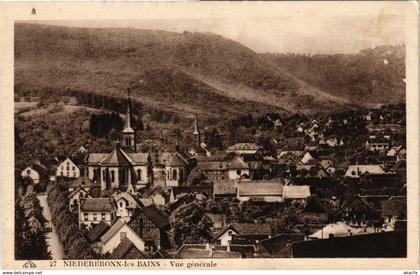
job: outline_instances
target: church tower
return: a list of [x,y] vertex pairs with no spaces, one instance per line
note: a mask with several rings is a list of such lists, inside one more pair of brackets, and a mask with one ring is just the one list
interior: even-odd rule
[[134,151],[135,151],[135,132],[131,126],[131,105],[130,94],[131,90],[132,89],[128,88],[128,103],[127,108],[125,125],[122,134],[122,147],[124,148],[128,148]]
[[198,127],[198,116],[196,115],[194,123],[194,131],[193,133],[195,142],[198,147],[201,147],[201,138],[200,133]]

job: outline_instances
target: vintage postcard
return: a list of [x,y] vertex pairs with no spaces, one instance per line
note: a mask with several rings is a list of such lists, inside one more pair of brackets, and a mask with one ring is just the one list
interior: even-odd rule
[[418,2],[381,1],[317,2],[193,2],[1,3],[1,69],[1,114],[0,127],[2,269],[308,269],[419,269],[419,174],[418,13]]

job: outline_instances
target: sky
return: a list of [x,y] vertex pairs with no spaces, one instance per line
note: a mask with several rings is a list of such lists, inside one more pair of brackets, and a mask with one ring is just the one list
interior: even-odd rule
[[319,14],[311,16],[298,14],[263,17],[256,16],[240,17],[168,18],[156,18],[121,20],[84,20],[50,21],[36,21],[39,23],[65,26],[84,27],[126,27],[144,29],[157,29],[178,32],[188,31],[195,32],[211,32],[219,34],[225,37],[239,42],[257,52],[295,53],[316,54],[351,53],[355,53],[363,49],[383,45],[398,45],[404,43],[405,35],[405,23],[404,16],[396,14],[379,14],[339,15]]

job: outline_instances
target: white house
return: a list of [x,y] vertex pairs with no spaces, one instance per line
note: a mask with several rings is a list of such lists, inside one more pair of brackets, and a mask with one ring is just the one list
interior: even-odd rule
[[112,253],[117,246],[126,238],[130,240],[135,246],[139,251],[144,252],[145,250],[145,242],[122,220],[120,219],[115,222],[107,232],[101,237],[102,249],[101,253],[103,254],[108,253]]
[[250,172],[249,165],[243,161],[240,157],[237,157],[227,164],[227,168],[228,178],[231,180],[236,180],[242,178],[249,178],[250,176]]
[[125,221],[126,222],[128,222],[133,214],[134,213],[134,209],[139,207],[136,201],[129,193],[123,192],[119,192],[111,195],[114,199],[116,206],[116,217]]
[[377,175],[385,174],[385,170],[379,165],[350,165],[347,170],[345,174],[345,177],[354,178],[358,178],[362,175],[366,174]]
[[61,164],[60,163],[56,169],[56,176],[66,177],[73,178],[78,178],[80,175],[80,170],[77,166],[71,159],[67,157]]
[[29,166],[28,166],[21,172],[21,176],[23,177],[27,177],[31,179],[33,179],[32,180],[34,184],[38,184],[40,180],[40,176],[39,172],[34,169],[33,167]]
[[79,219],[79,226],[85,225],[88,229],[100,223],[100,221],[103,221],[110,225],[114,219],[115,203],[112,199],[108,198],[86,198],[81,200],[80,204]]

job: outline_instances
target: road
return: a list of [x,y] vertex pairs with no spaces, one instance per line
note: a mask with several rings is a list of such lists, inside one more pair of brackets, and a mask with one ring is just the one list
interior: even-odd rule
[[60,241],[59,240],[58,234],[56,230],[51,221],[52,220],[51,215],[52,217],[47,201],[47,195],[43,195],[38,197],[41,205],[43,209],[43,214],[44,218],[48,221],[47,224],[52,228],[52,232],[50,232],[45,234],[47,243],[48,244],[52,259],[58,260],[63,259],[64,255],[64,250],[62,245]]

